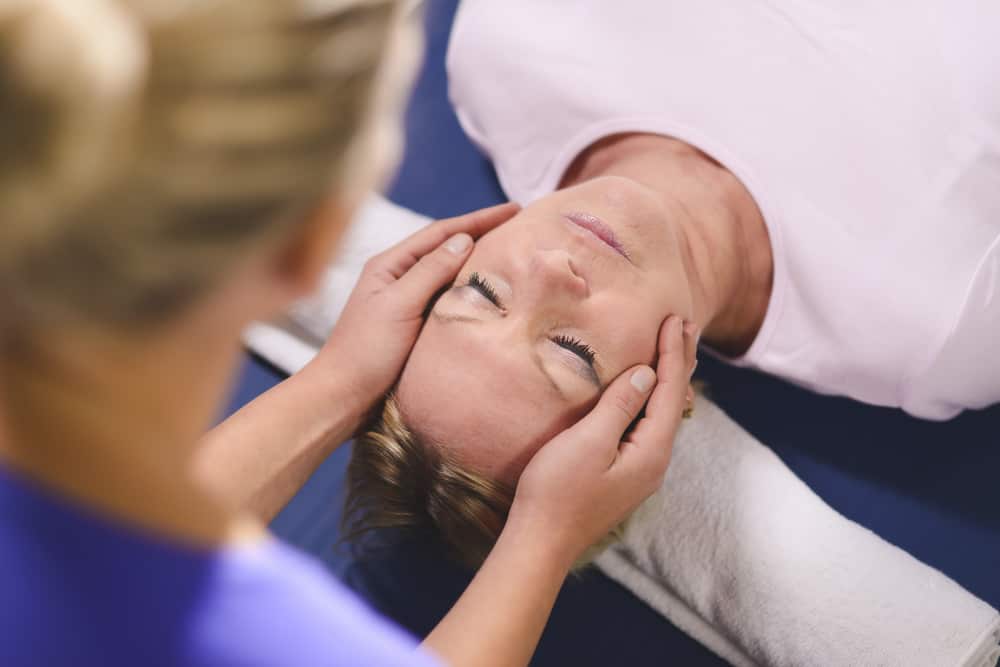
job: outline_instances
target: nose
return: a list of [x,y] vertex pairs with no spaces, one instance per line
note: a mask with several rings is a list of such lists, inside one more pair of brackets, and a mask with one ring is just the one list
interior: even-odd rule
[[531,271],[540,287],[547,291],[570,294],[579,297],[584,297],[588,295],[589,291],[588,285],[584,277],[578,273],[571,256],[564,249],[543,249],[537,251],[532,258],[531,265]]

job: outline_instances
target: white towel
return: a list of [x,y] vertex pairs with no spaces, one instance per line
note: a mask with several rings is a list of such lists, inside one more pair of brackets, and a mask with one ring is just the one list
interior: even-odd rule
[[770,450],[759,443],[709,400],[698,398],[694,419],[685,423],[675,443],[673,458],[662,488],[639,509],[626,526],[624,540],[598,557],[598,567],[723,659],[737,666],[764,665],[785,667],[864,666],[994,667],[1000,655],[1000,615],[953,581],[831,509],[804,484]]
[[[819,666],[907,665],[992,667],[997,663],[1000,621],[995,611],[950,580],[832,510],[791,473],[771,451],[757,442],[710,402],[699,397],[695,417],[682,427],[664,485],[630,520],[623,543],[602,554],[597,565],[688,634],[734,665]],[[309,361],[332,328],[366,260],[427,224],[428,219],[373,195],[359,212],[336,260],[330,265],[318,293],[294,306],[282,323],[253,325],[244,335],[248,346],[290,374]]]

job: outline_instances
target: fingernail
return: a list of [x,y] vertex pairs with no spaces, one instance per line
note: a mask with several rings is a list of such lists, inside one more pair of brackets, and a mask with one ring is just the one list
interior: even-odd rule
[[448,251],[455,255],[460,255],[465,253],[472,243],[472,239],[468,234],[460,233],[450,238],[444,245]]
[[630,379],[632,386],[642,394],[650,390],[656,381],[656,374],[651,368],[644,366],[634,372]]

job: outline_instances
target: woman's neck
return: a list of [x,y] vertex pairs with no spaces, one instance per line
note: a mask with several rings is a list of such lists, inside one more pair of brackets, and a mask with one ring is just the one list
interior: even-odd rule
[[770,297],[773,274],[773,261],[768,233],[761,214],[748,190],[731,172],[687,143],[657,135],[632,134],[613,136],[595,143],[577,158],[564,177],[562,185],[567,186],[604,175],[614,175],[630,178],[651,188],[681,214],[665,223],[677,226],[692,291],[694,319],[703,329],[703,340],[724,354],[737,357],[748,349],[761,327]]
[[194,546],[214,546],[230,539],[237,528],[233,513],[191,481],[190,456],[211,415],[205,415],[198,405],[211,404],[200,388],[212,384],[218,392],[224,391],[226,359],[236,357],[203,340],[200,344],[179,345],[180,338],[145,339],[139,344],[74,331],[72,335],[46,341],[0,356],[0,402],[3,431],[0,435],[0,462],[65,497],[119,522]]

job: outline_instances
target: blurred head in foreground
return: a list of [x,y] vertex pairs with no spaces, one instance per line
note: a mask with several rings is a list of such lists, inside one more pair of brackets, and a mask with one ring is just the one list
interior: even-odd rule
[[52,432],[85,422],[94,447],[110,446],[117,436],[101,423],[133,418],[132,427],[170,436],[178,456],[215,420],[240,352],[240,333],[248,322],[269,317],[312,289],[337,244],[357,202],[391,168],[399,144],[401,106],[420,40],[394,0],[0,0],[0,369],[0,425],[5,439],[33,452],[32,443],[60,441],[71,434]]
[[[309,283],[335,244],[354,204],[391,164],[398,144],[401,86],[413,57],[414,34],[402,35],[399,3],[381,0],[0,0],[0,203],[0,341],[9,346],[37,339],[36,333],[83,326],[115,337],[166,323],[268,253],[303,260],[284,266],[286,283]],[[278,289],[262,290],[260,309],[277,307],[266,300]]]

